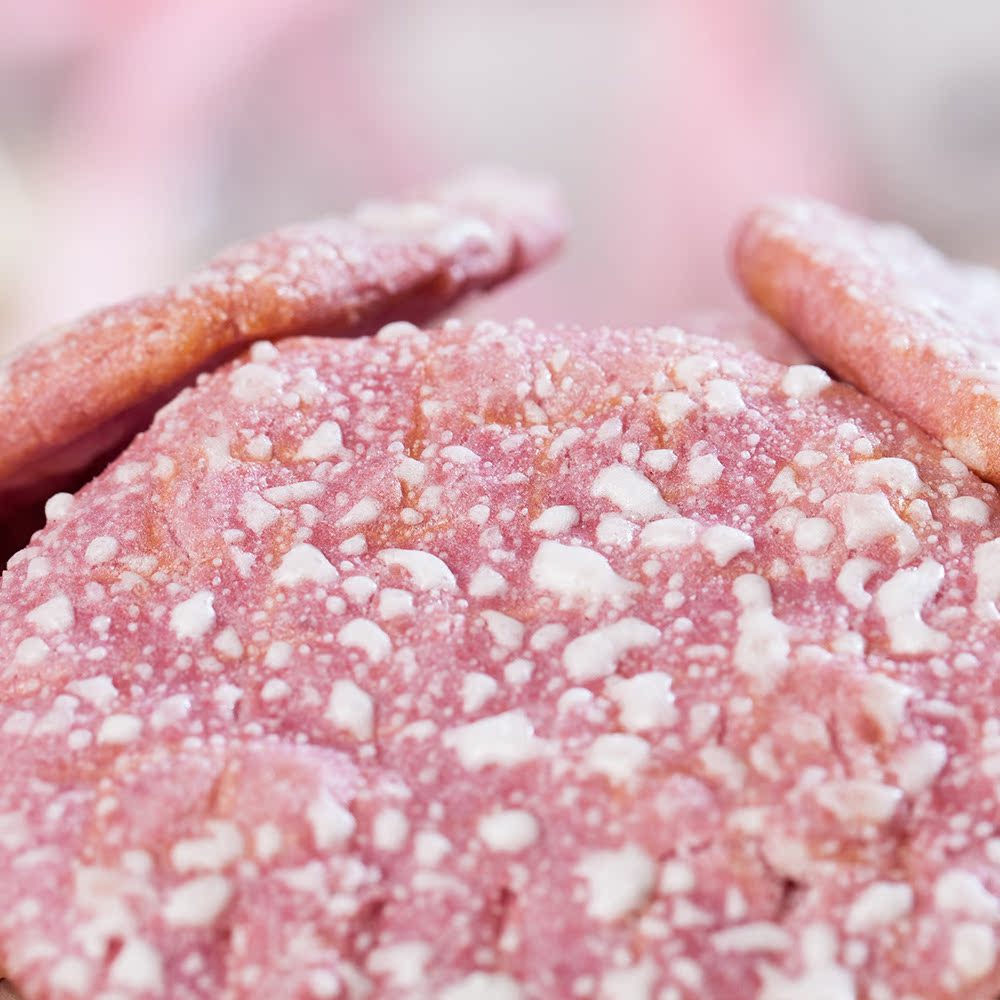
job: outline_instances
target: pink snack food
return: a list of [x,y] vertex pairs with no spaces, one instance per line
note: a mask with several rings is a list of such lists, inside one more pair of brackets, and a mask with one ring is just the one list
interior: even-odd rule
[[118,460],[78,495],[49,502],[50,522],[0,580],[0,885],[0,961],[29,1000],[108,995],[124,998],[355,997],[529,1000],[546,997],[853,1000],[911,996],[989,1000],[1000,988],[996,946],[1000,907],[997,695],[997,494],[912,425],[811,366],[786,366],[675,330],[616,332],[450,324],[430,334],[397,322],[369,341],[302,339],[260,345],[171,402]]
[[[63,488],[75,488],[148,422],[154,412],[184,384],[259,339],[274,339],[300,333],[350,335],[370,332],[396,316],[421,321],[451,306],[465,294],[492,287],[544,259],[557,247],[562,235],[561,213],[551,190],[512,174],[484,171],[466,176],[410,203],[371,202],[348,217],[291,227],[231,248],[182,284],[95,312],[0,362],[0,506],[9,515]],[[27,525],[13,528],[6,517],[0,529],[0,560],[25,541]]]
[[951,261],[902,226],[876,224],[818,202],[782,200],[763,206],[746,221],[735,244],[735,266],[748,295],[831,370],[918,424],[987,480],[1000,484],[1000,274],[990,269]]

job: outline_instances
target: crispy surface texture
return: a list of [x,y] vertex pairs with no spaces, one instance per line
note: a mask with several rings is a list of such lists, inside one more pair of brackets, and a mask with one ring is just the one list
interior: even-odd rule
[[228,250],[182,284],[94,312],[0,362],[0,508],[7,512],[76,483],[73,477],[129,439],[180,386],[255,340],[308,332],[339,336],[368,332],[398,315],[419,322],[454,304],[463,294],[491,287],[549,255],[560,241],[563,224],[553,196],[544,186],[500,172],[481,172],[461,179],[411,203],[368,203],[350,216],[285,229]]
[[920,425],[969,466],[993,483],[1000,483],[1000,276],[994,270],[951,261],[907,229],[857,218],[823,203],[782,199],[762,207],[745,222],[735,242],[735,270],[752,300],[796,337],[829,369]]
[[78,495],[49,502],[49,522],[0,579],[0,877],[0,963],[30,1000],[289,997],[525,1000],[676,996],[686,1000],[876,1000],[883,997],[990,1000],[1000,987],[996,945],[1000,914],[998,503],[996,493],[915,426],[811,366],[787,366],[676,330],[590,331],[451,324],[430,333],[396,322],[371,340],[300,338],[260,345],[173,400],[124,454]]

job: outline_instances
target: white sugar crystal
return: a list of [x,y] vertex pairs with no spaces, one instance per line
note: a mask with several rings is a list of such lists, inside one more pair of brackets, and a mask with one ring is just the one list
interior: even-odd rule
[[270,438],[264,434],[257,434],[248,441],[246,445],[246,453],[252,459],[259,461],[269,461],[273,455],[273,444]]
[[944,577],[944,569],[938,562],[928,559],[915,568],[900,570],[879,587],[875,595],[874,605],[885,621],[893,653],[923,655],[943,651],[951,644],[947,635],[928,626],[921,617],[923,606],[938,592]]
[[700,544],[713,558],[717,566],[725,566],[737,556],[743,553],[755,551],[755,540],[745,532],[727,525],[717,524],[706,529],[701,535]]
[[100,675],[73,681],[67,685],[67,690],[102,711],[106,711],[118,696],[119,692],[109,676],[105,675]]
[[614,416],[607,419],[599,426],[595,435],[598,441],[605,442],[610,441],[621,436],[623,428],[621,417]]
[[677,461],[677,455],[672,449],[652,449],[645,452],[642,456],[642,461],[652,469],[656,471],[667,472],[673,469]]
[[876,673],[867,677],[863,682],[860,703],[865,713],[876,725],[883,739],[887,742],[891,742],[895,739],[904,720],[906,703],[914,692],[912,688],[884,675]]
[[267,822],[257,826],[253,832],[254,853],[257,858],[265,863],[273,859],[281,850],[284,838],[281,829],[274,823]]
[[781,387],[784,393],[788,396],[801,399],[814,397],[831,384],[831,379],[823,370],[813,365],[802,364],[789,367],[781,381]]
[[772,686],[788,667],[790,650],[788,627],[773,615],[770,585],[766,579],[756,574],[743,574],[733,582],[733,592],[742,607],[737,623],[737,643],[733,655],[734,665],[766,688]]
[[623,548],[631,546],[634,535],[638,526],[633,522],[617,514],[601,514],[596,533],[598,543],[603,546],[612,546]]
[[342,432],[340,425],[336,421],[328,420],[320,424],[314,432],[303,440],[296,455],[296,459],[302,461],[323,461],[338,456],[343,447]]
[[911,795],[916,795],[928,789],[948,761],[947,749],[943,743],[933,740],[926,740],[909,748],[900,755],[895,766],[898,783],[905,792]]
[[834,539],[836,532],[832,523],[826,519],[821,517],[804,518],[797,523],[793,532],[793,542],[801,552],[817,552],[826,548]]
[[982,978],[996,965],[997,955],[997,944],[994,928],[989,925],[969,922],[959,924],[953,928],[951,936],[951,964],[963,982],[970,983]]
[[84,556],[86,562],[91,565],[101,564],[114,558],[119,550],[119,542],[111,536],[97,536],[89,543]]
[[632,843],[618,850],[603,850],[586,853],[575,871],[586,881],[588,887],[587,914],[595,919],[607,922],[617,921],[640,907],[646,902],[656,883],[656,864],[642,848]]
[[882,824],[893,817],[902,799],[902,793],[899,788],[881,783],[862,779],[842,779],[828,782],[817,789],[816,798],[819,804],[841,821],[847,823],[865,823]]
[[491,567],[484,565],[478,568],[472,576],[469,583],[469,595],[473,597],[486,597],[497,596],[506,591],[508,585],[504,576]]
[[59,594],[31,610],[24,618],[39,632],[45,635],[50,635],[68,631],[74,623],[75,618],[73,604],[64,594]]
[[261,698],[263,702],[268,703],[279,701],[287,697],[291,694],[292,690],[289,684],[284,680],[277,678],[271,678],[265,682],[261,690]]
[[[58,960],[51,970],[49,980],[52,987],[57,990],[64,991],[67,996],[86,998],[92,996],[93,971],[89,963],[83,959],[73,956],[67,956]],[[151,983],[147,986],[139,986],[159,995],[162,991],[162,984]],[[113,971],[109,969],[109,976],[114,976]]]
[[185,882],[170,892],[163,909],[163,918],[168,925],[179,927],[204,927],[211,926],[228,906],[233,894],[233,887],[229,879],[219,875],[206,875]]
[[411,457],[403,457],[396,466],[396,475],[401,481],[414,488],[419,487],[425,479],[427,469],[425,463]]
[[464,767],[471,771],[492,765],[511,766],[532,760],[547,751],[547,744],[536,737],[530,720],[523,710],[517,709],[496,715],[487,717],[465,725],[446,730],[443,736],[444,745],[455,750]]
[[371,662],[380,662],[392,653],[392,643],[387,633],[375,623],[367,619],[361,618],[356,618],[339,628],[337,635],[338,641],[344,646],[357,649],[364,653]]
[[696,887],[695,873],[691,866],[685,861],[678,859],[673,859],[665,862],[661,869],[659,880],[659,891],[668,895],[684,895],[689,893]]
[[227,626],[219,632],[213,641],[213,649],[220,655],[232,659],[239,659],[244,654],[244,647],[239,635],[235,628],[231,626]]
[[481,817],[478,824],[478,835],[492,851],[503,853],[515,853],[523,850],[535,843],[539,835],[539,826],[535,817],[529,812],[519,809],[507,809]]
[[640,534],[640,543],[644,546],[658,549],[669,550],[687,547],[694,543],[702,526],[696,521],[683,517],[674,517],[656,520],[649,523],[643,528]]
[[581,683],[608,676],[616,671],[619,659],[632,650],[650,646],[659,641],[660,630],[638,618],[628,617],[577,637],[568,644],[563,652],[562,661],[568,675],[574,682]]
[[170,626],[179,640],[194,640],[202,637],[214,626],[216,619],[214,607],[214,594],[210,591],[204,590],[196,593],[191,597],[175,606],[170,617]]
[[264,666],[273,669],[280,670],[287,666],[291,661],[293,653],[293,647],[287,641],[281,640],[276,640],[270,644],[265,654],[264,661]]
[[482,617],[494,642],[505,649],[511,651],[519,649],[523,644],[525,629],[524,624],[512,617],[497,611],[490,610],[482,612]]
[[374,498],[366,497],[357,502],[348,512],[338,519],[337,524],[343,527],[354,527],[370,523],[378,518],[381,511],[381,506]]
[[[647,960],[625,968],[606,970],[601,978],[599,1000],[652,1000],[654,984],[658,975],[657,965],[652,960]],[[659,995],[666,998],[670,995],[665,991]]]
[[712,942],[717,951],[724,952],[750,953],[759,952],[784,952],[792,945],[792,935],[778,924],[762,921],[727,928],[712,935]]
[[648,759],[650,752],[650,745],[640,737],[625,733],[606,733],[597,737],[588,749],[584,759],[584,765],[588,770],[604,775],[613,785],[627,785],[633,781]]
[[990,514],[990,508],[983,500],[968,496],[959,496],[949,501],[948,509],[951,516],[958,521],[980,525],[984,525],[988,522]]
[[705,395],[705,403],[709,409],[726,416],[733,416],[743,411],[746,407],[739,386],[735,383],[725,379],[712,379],[707,384]]
[[416,587],[422,590],[440,590],[452,592],[457,589],[457,584],[453,573],[444,561],[432,554],[421,550],[392,548],[381,551],[378,557],[388,566],[401,568],[409,575]]
[[370,695],[349,679],[341,678],[333,682],[325,716],[336,728],[345,730],[361,741],[371,740],[374,732],[374,701]]
[[322,791],[310,804],[306,811],[306,816],[311,828],[316,846],[320,851],[341,847],[349,841],[356,829],[356,822],[352,813],[337,801],[326,791]]
[[724,471],[724,467],[716,455],[710,453],[700,455],[690,460],[688,464],[688,476],[693,484],[701,486],[712,485],[718,481]]
[[687,393],[676,391],[669,391],[660,396],[657,402],[657,412],[662,423],[668,427],[682,420],[689,413],[696,408],[696,404]]
[[902,559],[907,560],[916,555],[919,550],[919,544],[911,527],[899,518],[883,493],[873,494],[846,494],[841,511],[845,532],[844,541],[849,550],[861,549],[888,537],[893,539]]
[[378,849],[389,852],[399,852],[405,844],[409,833],[409,823],[405,814],[399,809],[390,807],[381,810],[375,817],[373,828],[373,842]]
[[595,479],[591,492],[594,497],[606,499],[613,503],[626,515],[643,519],[669,513],[671,509],[664,500],[655,484],[635,469],[623,464],[616,464],[602,470]]
[[459,445],[453,445],[442,448],[441,455],[445,460],[461,465],[469,465],[478,464],[480,460],[480,456],[469,448]]
[[489,519],[491,511],[487,504],[476,504],[469,508],[468,513],[469,519],[480,526],[483,526]]
[[414,611],[414,604],[413,595],[408,591],[397,588],[388,587],[383,589],[379,594],[378,607],[378,612],[383,619],[390,619],[412,615]]
[[231,390],[234,397],[244,402],[250,403],[278,396],[283,388],[286,376],[269,366],[252,362],[242,365],[230,375]]
[[619,707],[621,725],[629,731],[641,732],[656,728],[673,726],[678,720],[678,712],[674,702],[670,675],[660,671],[649,671],[627,678],[611,678],[606,685],[607,694]]
[[548,457],[553,458],[557,458],[566,451],[585,437],[585,433],[580,427],[572,427],[561,432],[552,442],[548,450]]
[[845,927],[849,934],[867,934],[876,929],[893,925],[911,912],[914,898],[911,886],[905,883],[883,882],[874,883],[861,892],[848,910]]
[[707,375],[718,370],[719,364],[715,358],[700,354],[694,354],[683,357],[677,361],[674,368],[676,378],[685,388],[696,389]]
[[192,705],[190,696],[185,694],[178,694],[167,697],[160,702],[150,718],[151,726],[156,731],[160,731],[185,719],[190,713]]
[[277,586],[292,587],[305,583],[327,584],[338,577],[337,571],[320,550],[307,542],[296,545],[284,555],[279,566],[274,572],[272,578]]
[[873,560],[861,557],[853,557],[846,561],[836,579],[836,587],[840,594],[851,606],[860,610],[864,610],[870,605],[872,598],[865,588],[868,580],[879,569],[879,564]]
[[46,501],[44,510],[47,520],[50,522],[58,521],[66,517],[69,513],[74,503],[74,498],[72,494],[64,492],[60,492],[53,495]]
[[124,745],[133,742],[138,739],[142,731],[143,724],[141,719],[135,716],[126,714],[115,714],[107,717],[103,722],[97,734],[97,743],[104,745]]
[[322,484],[312,480],[306,480],[277,486],[264,490],[262,496],[267,502],[281,506],[293,504],[316,499],[322,495],[324,491]]
[[479,672],[471,672],[464,674],[462,688],[463,710],[468,714],[478,711],[496,691],[499,683],[492,676]]
[[637,589],[636,585],[616,574],[605,557],[592,549],[582,546],[569,546],[553,541],[543,541],[532,560],[530,572],[531,580],[537,587],[555,594],[565,603],[580,601],[591,603],[618,600],[629,596]]
[[426,980],[426,966],[431,957],[431,948],[427,943],[418,941],[412,942],[404,941],[379,946],[370,952],[365,965],[369,972],[387,977],[394,987],[418,989]]
[[926,488],[915,465],[906,459],[894,457],[888,457],[858,463],[854,469],[855,482],[861,489],[881,486],[907,497],[913,497]]
[[28,581],[32,581],[45,578],[51,572],[52,568],[51,560],[46,557],[40,556],[36,556],[31,559],[28,564],[26,577]]
[[545,509],[530,524],[531,530],[545,535],[556,536],[564,534],[577,524],[580,520],[579,513],[576,507],[569,505],[557,505]]
[[163,961],[160,952],[149,943],[137,937],[128,937],[108,970],[108,977],[111,984],[137,994],[162,996],[164,989]]
[[986,889],[981,880],[973,873],[960,869],[950,869],[939,876],[934,885],[934,902],[941,909],[962,913],[971,918],[993,921],[1000,919],[1000,900]]
[[338,545],[338,550],[342,553],[350,556],[359,555],[367,551],[367,540],[364,534],[358,533],[346,539]]

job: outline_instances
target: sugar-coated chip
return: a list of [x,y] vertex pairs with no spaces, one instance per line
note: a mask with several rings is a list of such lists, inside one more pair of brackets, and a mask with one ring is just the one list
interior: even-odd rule
[[50,522],[0,579],[0,964],[29,1000],[75,997],[539,998],[543,997],[789,1000],[910,997],[988,1000],[1000,990],[1000,725],[1000,592],[998,495],[916,427],[812,365],[787,366],[674,329],[596,332],[450,323],[431,333],[397,322],[370,340],[295,339],[256,347],[176,398],[112,465],[77,495],[50,502]]
[[877,224],[848,214],[826,204],[801,200],[778,200],[760,209],[744,223],[735,244],[735,266],[749,297],[796,337],[828,368],[926,429],[967,465],[992,482],[1000,484],[1000,274],[988,268],[951,261],[904,227]]
[[561,239],[562,222],[554,197],[544,185],[500,172],[482,171],[451,183],[417,202],[366,204],[347,219],[334,219],[288,228],[230,249],[182,284],[95,312],[0,362],[0,508],[6,513],[74,483],[74,477],[127,441],[182,384],[254,341],[305,332],[339,335],[369,332],[393,317],[421,321],[455,303],[463,294],[493,286],[547,257]]

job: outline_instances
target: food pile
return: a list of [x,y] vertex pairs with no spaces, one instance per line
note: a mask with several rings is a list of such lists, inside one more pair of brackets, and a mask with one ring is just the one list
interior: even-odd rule
[[682,329],[541,328],[529,321],[414,325],[547,257],[560,240],[559,209],[544,190],[507,175],[465,180],[415,204],[369,206],[349,221],[297,229],[230,252],[184,286],[91,316],[9,361],[0,384],[0,496],[25,528],[44,495],[47,526],[16,549],[0,584],[0,886],[0,966],[26,1000],[253,997],[664,1000],[992,1000],[1000,990],[1000,516],[996,386],[1000,346],[1000,277],[948,262],[914,238],[813,204],[779,201],[751,215],[734,244],[737,270],[751,297],[803,347],[762,318],[716,317]]

